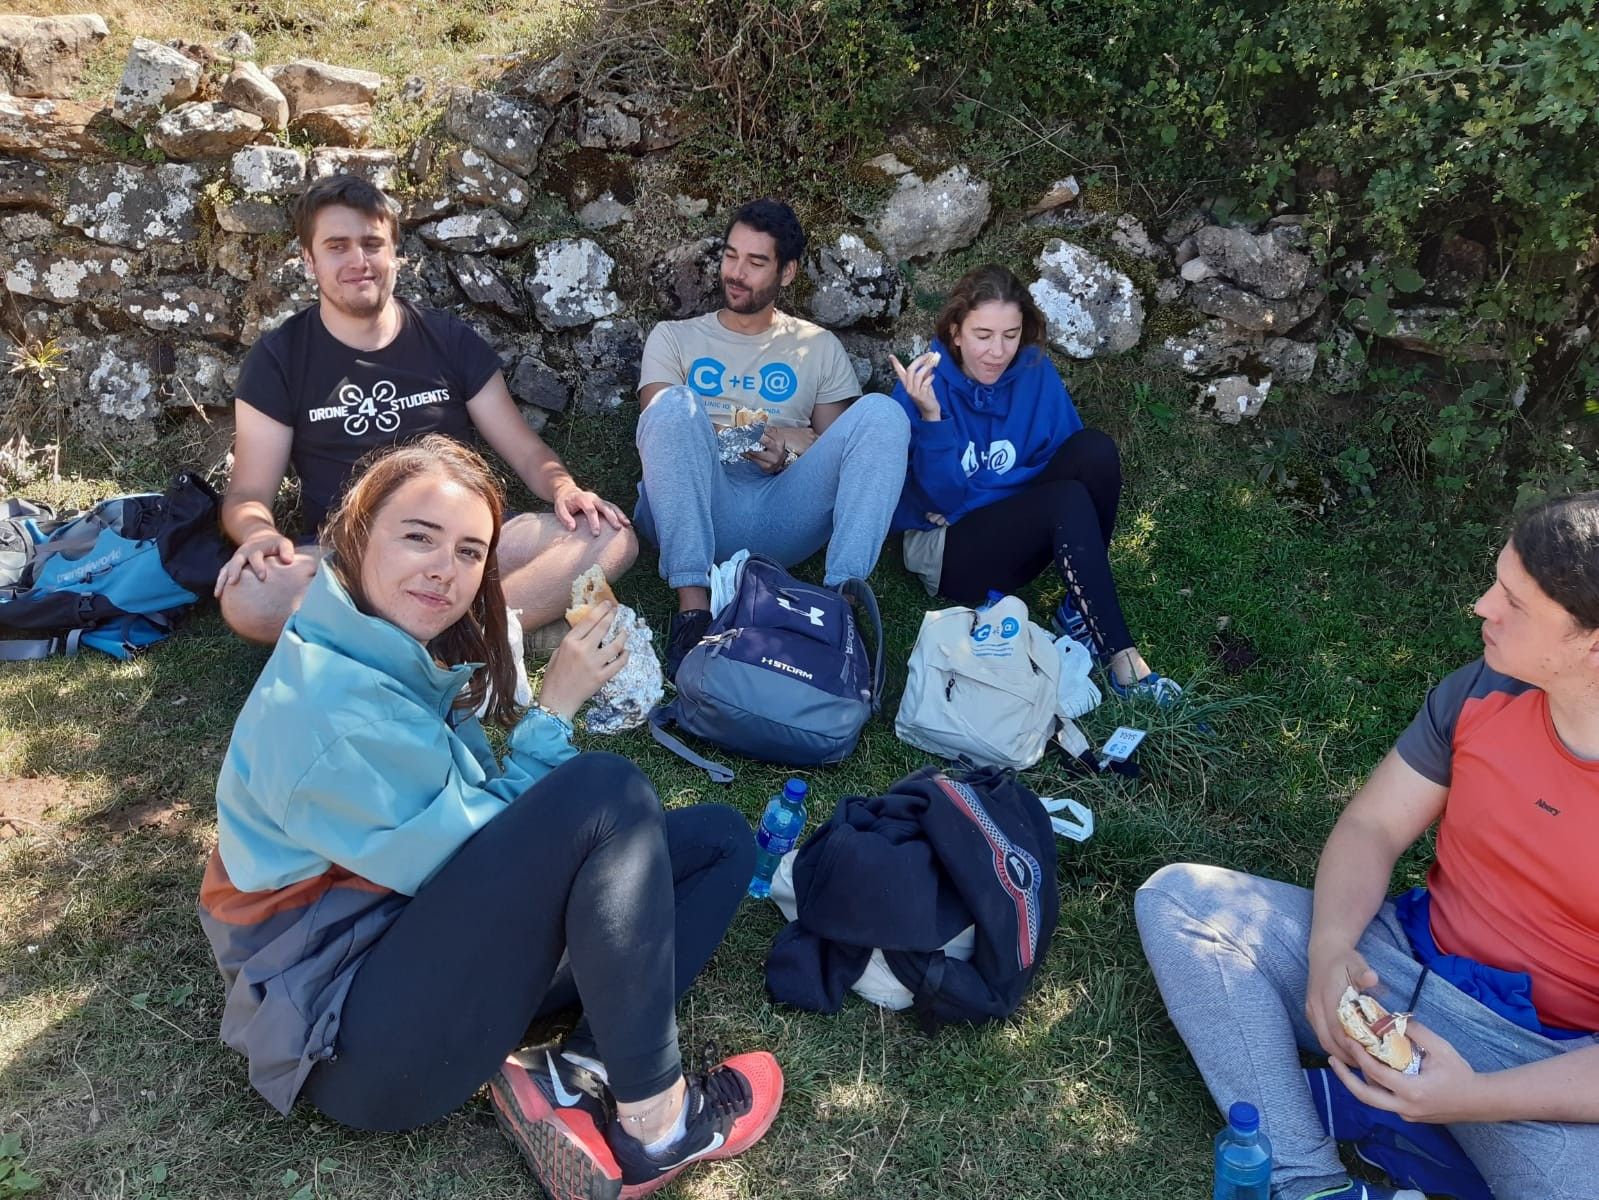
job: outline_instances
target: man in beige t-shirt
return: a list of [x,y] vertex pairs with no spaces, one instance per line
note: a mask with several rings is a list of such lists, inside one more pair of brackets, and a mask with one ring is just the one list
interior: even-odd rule
[[[874,566],[906,473],[909,426],[902,408],[880,392],[861,396],[855,372],[837,337],[818,325],[775,310],[779,289],[793,281],[806,238],[790,207],[764,199],[740,207],[727,229],[721,267],[725,307],[715,313],[655,326],[644,349],[639,390],[642,411],[636,437],[644,474],[634,524],[659,546],[661,574],[678,593],[679,611],[670,624],[667,666],[669,676],[709,626],[709,571],[744,547],[791,566],[826,546],[825,584],[868,575]],[[753,424],[764,426],[757,448],[723,464],[718,430]]]

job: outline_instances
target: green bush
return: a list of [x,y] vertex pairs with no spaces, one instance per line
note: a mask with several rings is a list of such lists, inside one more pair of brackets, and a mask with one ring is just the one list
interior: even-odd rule
[[698,143],[714,186],[784,192],[824,219],[841,217],[868,184],[847,169],[894,131],[916,128],[911,146],[925,158],[969,161],[993,183],[1001,205],[1020,205],[1057,176],[1076,170],[1082,182],[1136,183],[1135,201],[1155,216],[1200,198],[1261,216],[1285,205],[1314,214],[1315,249],[1330,262],[1350,255],[1385,264],[1366,277],[1381,298],[1419,288],[1418,266],[1437,237],[1462,231],[1490,245],[1494,267],[1458,337],[1503,339],[1515,364],[1532,364],[1534,408],[1554,389],[1576,397],[1595,368],[1550,353],[1556,331],[1599,319],[1599,289],[1574,287],[1580,255],[1593,243],[1599,207],[1599,35],[1592,0],[1396,0],[1380,5],[1331,0],[894,0],[657,0],[627,9],[627,19],[654,27],[704,117]]
[[802,167],[858,151],[910,116],[993,134],[996,160],[1039,148],[1116,149],[1126,171],[1181,187],[1200,179],[1222,190],[1245,187],[1254,201],[1303,203],[1298,181],[1303,166],[1332,168],[1353,228],[1391,253],[1412,252],[1426,235],[1480,216],[1494,219],[1516,249],[1582,250],[1593,237],[1599,192],[1599,37],[1591,0],[1401,0],[1378,6],[1304,0],[1269,5],[1160,0],[662,0],[642,11],[665,26],[717,126],[740,146]]

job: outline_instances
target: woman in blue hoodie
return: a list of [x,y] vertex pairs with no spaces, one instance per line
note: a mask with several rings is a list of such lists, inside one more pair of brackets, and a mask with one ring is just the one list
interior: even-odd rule
[[[237,721],[217,785],[219,840],[201,889],[201,920],[225,979],[222,1040],[248,1057],[251,1084],[285,1114],[301,1096],[332,1119],[362,1129],[407,1129],[450,1113],[487,1082],[500,1122],[550,1193],[601,1198],[652,1191],[694,1160],[734,1155],[765,1133],[780,1103],[783,1076],[769,1053],[750,1053],[685,1078],[678,1050],[674,1006],[722,939],[753,870],[752,836],[744,817],[723,805],[664,811],[644,775],[624,758],[574,749],[571,721],[580,706],[625,663],[625,646],[604,640],[615,606],[605,601],[575,623],[547,668],[536,706],[520,714],[512,702],[517,667],[506,640],[506,606],[494,563],[503,520],[500,489],[482,458],[448,437],[433,434],[382,454],[355,481],[322,531],[325,564],[277,642]],[[564,1045],[518,1053],[531,1020],[577,1003],[584,1016]],[[498,762],[475,715],[486,697],[489,720],[508,730],[506,759]]]
[[979,604],[990,590],[1015,592],[1053,562],[1067,588],[1053,623],[1093,650],[1117,692],[1169,704],[1182,689],[1150,669],[1138,649],[1121,610],[1107,556],[1122,488],[1118,449],[1107,435],[1085,427],[1045,349],[1045,320],[1020,280],[1004,267],[989,265],[970,272],[957,283],[937,319],[934,346],[906,366],[892,359],[900,383],[893,394],[912,420],[910,467],[891,528],[904,531],[905,564],[929,590],[963,604]]

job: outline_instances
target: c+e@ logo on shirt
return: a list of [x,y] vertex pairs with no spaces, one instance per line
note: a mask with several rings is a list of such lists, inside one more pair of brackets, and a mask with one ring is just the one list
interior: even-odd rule
[[756,393],[770,402],[781,403],[793,397],[797,390],[798,382],[796,372],[785,363],[772,363],[761,368],[759,376],[747,375],[728,375],[726,367],[722,362],[712,357],[703,357],[691,363],[687,375],[688,385],[698,394],[705,397],[718,397],[730,389]]

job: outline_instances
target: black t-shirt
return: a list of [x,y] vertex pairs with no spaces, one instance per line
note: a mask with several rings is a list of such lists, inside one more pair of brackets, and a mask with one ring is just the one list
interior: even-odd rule
[[435,431],[471,443],[475,434],[465,405],[501,370],[500,359],[479,334],[453,315],[396,298],[403,316],[400,332],[389,345],[374,351],[357,350],[340,342],[326,329],[314,304],[257,340],[243,361],[236,396],[267,416],[294,429],[290,463],[301,480],[303,517],[307,531],[316,531],[342,491],[357,461],[370,450]]

